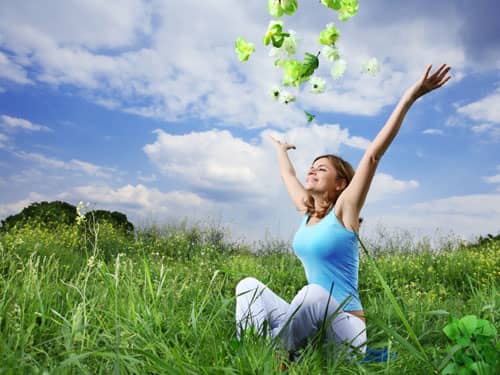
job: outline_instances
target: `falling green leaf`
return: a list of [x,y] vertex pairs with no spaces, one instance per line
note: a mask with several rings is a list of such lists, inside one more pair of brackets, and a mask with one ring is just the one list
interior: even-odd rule
[[315,118],[316,116],[304,110],[304,114],[305,113],[307,117],[307,121],[308,123],[312,122]]
[[283,31],[283,21],[278,21],[272,20],[269,24],[265,35],[263,39],[263,44],[268,46],[271,42],[274,47],[279,48],[282,46],[284,41],[286,37],[290,36],[290,34]]
[[238,38],[235,43],[235,50],[237,53],[240,61],[247,61],[251,54],[255,51],[254,45],[255,44],[246,42],[243,38]]
[[338,39],[340,35],[340,33],[333,23],[329,23],[326,28],[320,32],[319,44],[323,45],[330,46],[334,44]]
[[341,7],[339,11],[338,17],[340,21],[345,21],[357,14],[359,6],[358,1],[359,0],[341,0]]

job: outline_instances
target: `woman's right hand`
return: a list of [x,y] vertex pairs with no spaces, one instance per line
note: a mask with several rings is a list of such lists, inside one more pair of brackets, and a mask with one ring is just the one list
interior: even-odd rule
[[270,135],[271,136],[269,136],[273,143],[273,144],[277,150],[281,150],[285,152],[286,152],[291,149],[295,149],[297,148],[293,145],[286,142],[283,142]]

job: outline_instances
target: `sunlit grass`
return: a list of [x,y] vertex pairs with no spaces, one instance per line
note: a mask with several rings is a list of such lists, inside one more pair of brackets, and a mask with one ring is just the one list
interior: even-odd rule
[[136,237],[125,237],[106,225],[100,225],[97,241],[91,241],[83,235],[81,228],[69,227],[49,231],[40,226],[1,234],[0,242],[0,373],[136,373],[203,374],[280,373],[279,366],[285,362],[290,374],[343,373],[420,374],[426,368],[437,368],[446,356],[447,339],[442,331],[450,315],[457,317],[474,314],[499,326],[500,241],[490,241],[476,247],[445,246],[440,253],[432,250],[376,252],[375,262],[420,345],[421,351],[395,310],[367,257],[362,255],[360,267],[360,295],[367,315],[369,347],[389,347],[400,354],[397,359],[386,363],[362,364],[335,357],[327,348],[308,347],[297,362],[290,363],[285,353],[272,347],[265,339],[256,338],[241,343],[235,340],[234,310],[235,306],[234,287],[246,275],[258,278],[289,301],[307,281],[299,260],[285,251],[280,243],[261,244],[260,256],[253,255],[249,246],[225,241],[221,229],[196,227],[150,227],[137,231]]

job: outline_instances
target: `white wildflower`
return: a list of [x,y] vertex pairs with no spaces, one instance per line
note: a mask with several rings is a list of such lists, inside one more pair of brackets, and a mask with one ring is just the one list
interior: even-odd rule
[[280,97],[281,91],[279,87],[275,85],[270,89],[269,94],[273,99],[278,100]]
[[312,77],[310,81],[311,85],[311,89],[310,92],[313,93],[318,93],[316,94],[324,93],[326,88],[326,82],[324,79],[314,76],[316,77]]
[[295,101],[296,99],[297,98],[288,92],[284,91],[282,91],[280,96],[281,100],[282,103],[287,104],[288,104]]
[[337,47],[335,46],[324,46],[322,49],[321,54],[327,61],[332,62],[337,60],[340,59],[340,53]]
[[343,59],[337,59],[332,66],[331,70],[331,74],[334,80],[338,79],[342,77],[346,69],[347,64],[345,60]]
[[370,58],[370,59],[362,63],[361,67],[361,71],[364,73],[374,76],[379,72],[380,72],[380,65],[377,59],[375,58]]

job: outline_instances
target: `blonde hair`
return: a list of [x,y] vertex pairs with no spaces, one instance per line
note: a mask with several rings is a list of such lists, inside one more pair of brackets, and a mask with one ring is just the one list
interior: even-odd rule
[[[355,173],[351,164],[338,156],[329,154],[319,156],[314,159],[313,164],[318,160],[324,158],[328,159],[336,171],[337,173],[337,179],[343,179],[346,181],[346,185],[342,191],[349,185]],[[330,194],[327,190],[322,198],[325,203],[321,204],[319,209],[315,209],[315,202],[313,197],[311,196],[305,199],[304,203],[306,207],[306,214],[311,216],[314,215],[319,218],[322,218],[327,215],[336,203],[336,199],[330,196]]]

